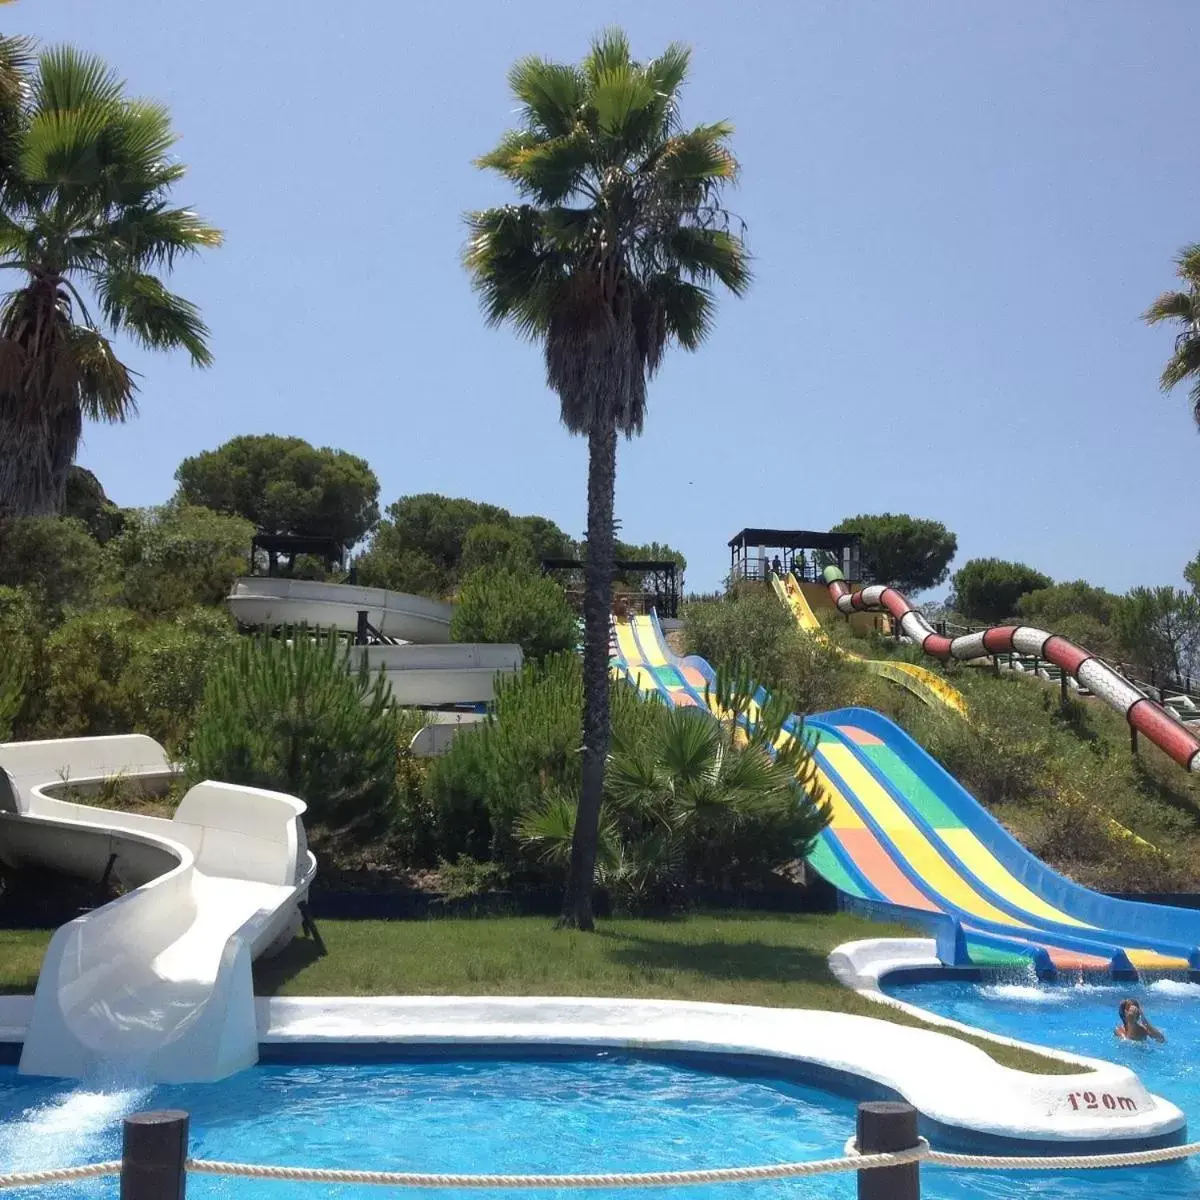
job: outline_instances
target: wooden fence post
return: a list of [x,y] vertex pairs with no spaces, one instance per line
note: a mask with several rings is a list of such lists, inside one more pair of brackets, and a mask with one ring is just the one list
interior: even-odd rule
[[[856,1145],[859,1153],[865,1155],[914,1149],[919,1143],[917,1110],[909,1104],[900,1102],[864,1102],[858,1106]],[[921,1192],[919,1162],[857,1172],[857,1200],[919,1200]]]
[[125,1119],[123,1126],[123,1147],[120,1192],[120,1200],[184,1200],[186,1189],[186,1160],[188,1156],[188,1113],[176,1109],[132,1115]]

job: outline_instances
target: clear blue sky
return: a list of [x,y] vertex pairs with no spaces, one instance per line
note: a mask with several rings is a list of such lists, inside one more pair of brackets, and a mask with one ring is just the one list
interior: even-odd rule
[[620,449],[617,508],[627,540],[671,542],[688,556],[691,588],[714,587],[727,565],[726,540],[743,525],[822,528],[856,511],[900,510],[944,520],[959,535],[959,562],[975,554],[1021,558],[1059,578],[1083,577],[1119,590],[1137,583],[1175,583],[1200,544],[1194,500],[1200,444],[1184,394],[1161,397],[1155,383],[1172,334],[1142,326],[1138,313],[1171,282],[1172,254],[1200,234],[1193,108],[1200,11],[1194,0],[981,3],[675,0],[662,2],[300,0],[26,1],[3,11],[4,28],[93,49],[117,66],[134,90],[170,104],[191,171],[180,196],[227,232],[227,244],[176,277],[210,322],[217,365],[196,372],[181,358],[128,355],[144,375],[140,418],[124,428],[89,428],[82,457],[122,505],[165,501],[178,460],[239,433],[284,432],[365,455],[380,476],[385,504],[406,492],[464,494],[551,517],[577,536],[584,526],[584,448],[562,431],[536,348],[484,327],[459,262],[462,211],[505,199],[501,186],[470,166],[512,120],[504,74],[521,53],[576,59],[600,25],[624,24],[642,57],[679,38],[695,48],[685,120],[733,119],[745,175],[733,205],[748,223],[758,276],[747,299],[724,303],[713,339],[698,355],[675,354],[653,386],[645,437]]

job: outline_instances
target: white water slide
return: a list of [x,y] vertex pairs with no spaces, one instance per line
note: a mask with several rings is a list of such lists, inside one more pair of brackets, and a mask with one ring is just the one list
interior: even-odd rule
[[300,926],[299,907],[317,870],[300,821],[306,805],[281,793],[203,781],[188,790],[171,820],[115,811],[59,798],[65,791],[85,799],[114,777],[152,789],[164,787],[174,774],[162,748],[149,737],[133,735],[0,744],[0,861],[12,867],[46,867],[92,880],[113,878],[127,890],[119,898],[62,926],[52,937],[39,976],[20,1064],[22,1073],[82,1078],[119,1070],[150,1082],[202,1082],[220,1079],[256,1062],[258,1044],[251,970],[252,959],[286,946]]
[[249,627],[305,625],[355,634],[361,612],[379,635],[413,644],[356,646],[355,653],[365,655],[372,672],[383,666],[396,705],[422,707],[488,703],[493,697],[495,676],[520,670],[523,651],[513,644],[451,643],[449,634],[452,606],[426,598],[382,589],[279,578],[246,577],[237,580],[227,603],[239,624]]

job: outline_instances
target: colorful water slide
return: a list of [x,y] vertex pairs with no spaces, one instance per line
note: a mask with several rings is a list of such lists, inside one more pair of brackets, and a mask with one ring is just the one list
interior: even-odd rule
[[259,1051],[250,962],[287,945],[301,924],[299,909],[317,869],[300,821],[306,805],[293,797],[253,788],[204,781],[189,789],[170,820],[78,803],[115,777],[156,791],[174,776],[162,748],[144,735],[0,744],[0,861],[11,867],[46,867],[91,880],[114,879],[127,890],[116,899],[63,925],[52,937],[40,971],[20,1063],[22,1073],[80,1078],[115,1069],[131,1070],[148,1082],[204,1082],[219,1079],[256,1062]]
[[[863,709],[845,709],[791,724],[785,736],[803,736],[812,748],[821,794],[831,805],[832,819],[809,859],[809,865],[840,891],[845,907],[927,929],[935,936],[942,961],[956,965],[1033,964],[1043,976],[1078,970],[1109,971],[1121,978],[1141,970],[1200,971],[1200,913],[1115,900],[1079,887],[1032,856],[926,752],[886,717]],[[713,708],[712,668],[700,658],[677,658],[666,645],[655,619],[639,617],[615,626],[614,664],[642,692],[655,692],[668,703]]]
[[848,650],[828,638],[796,579],[789,571],[781,578],[772,573],[771,582],[776,593],[792,614],[801,629],[831,646],[842,656],[861,665],[867,670],[902,686],[927,704],[947,707],[965,716],[967,712],[966,700],[960,692],[935,673],[919,665],[896,661],[869,659]]
[[1033,627],[1002,625],[952,638],[937,632],[898,590],[882,585],[874,585],[852,592],[839,569],[830,565],[823,574],[833,601],[841,612],[886,611],[899,626],[900,632],[928,655],[944,660],[966,660],[1013,652],[1034,656],[1052,663],[1088,691],[1123,715],[1133,730],[1147,738],[1187,771],[1200,771],[1200,738],[1107,662],[1065,638]]

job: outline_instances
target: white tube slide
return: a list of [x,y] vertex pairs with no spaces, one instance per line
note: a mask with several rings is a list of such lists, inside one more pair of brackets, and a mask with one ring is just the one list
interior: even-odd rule
[[317,868],[300,821],[306,806],[292,796],[209,781],[191,787],[170,820],[97,808],[53,795],[68,786],[87,792],[115,776],[154,784],[171,777],[164,752],[150,738],[131,736],[0,744],[0,860],[14,866],[42,865],[97,879],[108,868],[131,891],[55,932],[40,972],[20,1065],[22,1073],[80,1078],[118,1069],[148,1082],[196,1082],[220,1079],[257,1060],[257,1037],[251,973],[251,959],[286,945],[299,927],[299,909]]

